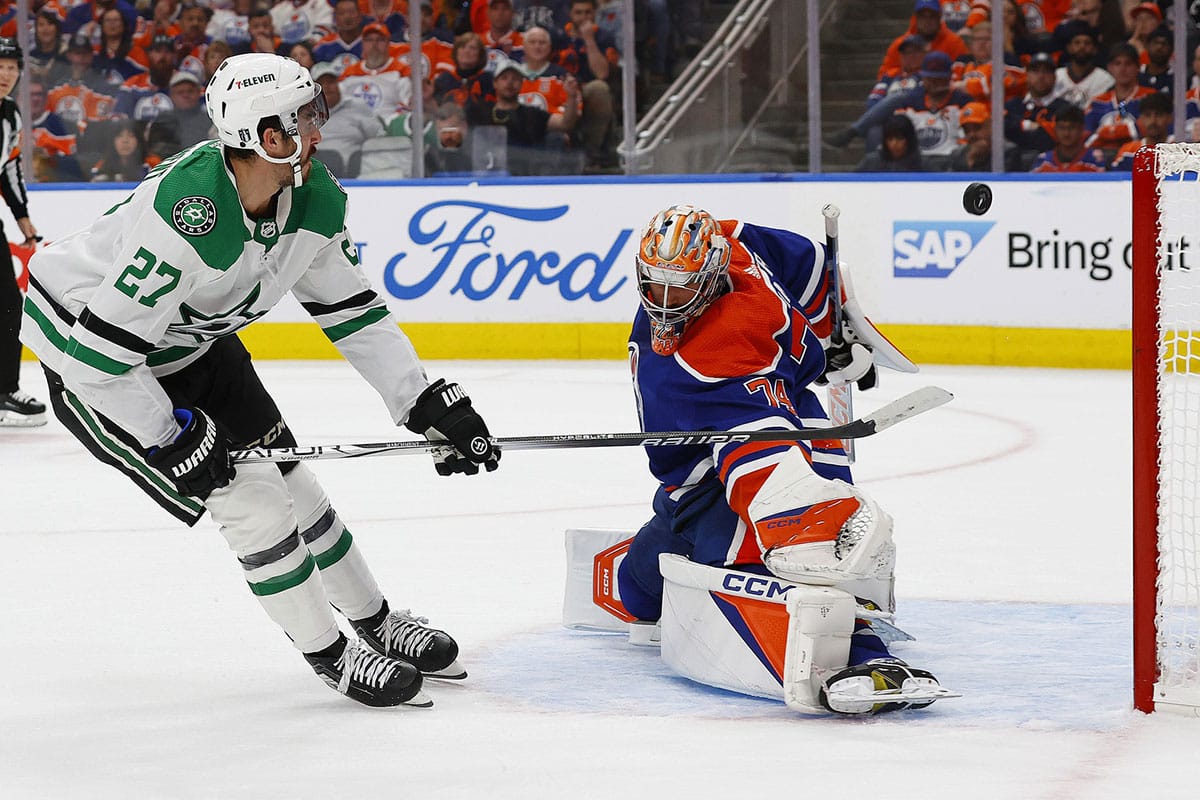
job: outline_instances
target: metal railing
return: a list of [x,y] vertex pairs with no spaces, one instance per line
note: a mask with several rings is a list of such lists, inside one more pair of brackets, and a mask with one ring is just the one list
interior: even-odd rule
[[[833,16],[838,0],[808,0],[807,6],[797,0],[739,0],[700,52],[639,121],[632,149],[627,136],[620,149],[629,173],[704,173],[728,171],[733,160],[755,134],[755,127],[771,105],[787,103],[794,72],[805,62],[804,71],[798,76],[809,85],[809,129],[820,130],[819,69],[809,57],[809,28],[817,30]],[[747,108],[747,65],[766,70],[767,88],[762,98]],[[815,80],[807,81],[807,72],[816,70]],[[819,45],[811,51],[819,56]]]

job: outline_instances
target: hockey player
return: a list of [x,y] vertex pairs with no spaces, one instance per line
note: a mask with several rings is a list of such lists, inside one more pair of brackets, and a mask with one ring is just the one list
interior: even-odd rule
[[[22,345],[19,339],[22,299],[16,280],[6,236],[0,224],[0,346],[0,427],[32,427],[46,424],[46,406],[18,388]],[[8,96],[14,91],[24,65],[22,49],[14,38],[0,37],[0,155],[3,165],[0,169],[0,189],[23,237],[23,245],[28,248],[34,247],[39,238],[28,214],[25,187],[20,165],[21,115],[13,98]]]
[[[273,54],[247,54],[226,59],[207,86],[207,106],[220,139],[198,144],[158,166],[129,196],[88,227],[50,245],[33,259],[24,330],[26,341],[43,362],[56,415],[96,458],[122,471],[163,508],[190,525],[208,510],[240,562],[251,591],[320,677],[339,692],[370,706],[431,705],[422,688],[422,675],[465,678],[454,639],[406,611],[391,611],[356,544],[311,471],[303,465],[231,465],[231,447],[293,446],[295,439],[257,375],[235,332],[264,314],[289,290],[381,396],[395,422],[431,439],[449,441],[433,455],[440,475],[496,469],[500,453],[492,447],[486,425],[458,384],[428,381],[411,345],[361,271],[353,239],[345,228],[346,194],[313,155],[327,111],[319,89],[299,63]],[[331,608],[346,617],[361,639],[349,639],[340,632]]]
[[[829,290],[818,247],[801,235],[735,221],[717,221],[707,212],[684,204],[659,212],[645,228],[635,260],[641,300],[628,345],[642,430],[796,429],[824,424],[828,417],[809,384],[856,381],[862,389],[875,384],[875,362],[906,371],[916,370],[862,315],[851,296],[846,303],[845,345],[832,348]],[[653,500],[654,517],[639,530],[617,572],[620,599],[628,613],[647,622],[663,616],[664,580],[659,554],[675,554],[701,565],[774,576],[799,584],[828,586],[873,575],[892,555],[891,520],[866,493],[854,486],[841,441],[831,441],[647,447],[651,471],[660,483]],[[875,690],[896,690],[908,685],[938,686],[934,677],[895,658],[867,623],[855,622],[847,661],[837,666],[820,691],[820,702],[832,712],[863,713],[906,707],[907,703],[870,702]],[[829,703],[828,694],[867,685],[867,702]],[[717,657],[723,648],[711,645],[700,649]]]

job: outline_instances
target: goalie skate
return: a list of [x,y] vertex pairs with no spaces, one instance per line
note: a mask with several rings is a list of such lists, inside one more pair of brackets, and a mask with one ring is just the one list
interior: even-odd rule
[[383,656],[403,660],[416,666],[425,676],[453,680],[465,679],[468,673],[457,661],[458,647],[453,638],[443,631],[427,627],[428,618],[414,616],[410,610],[390,611],[385,603],[380,612],[371,618],[352,622],[353,627],[366,644]]
[[419,707],[433,706],[432,700],[422,692],[422,675],[411,663],[379,655],[358,641],[352,641],[342,637],[344,647],[339,655],[305,654],[305,658],[320,678],[335,691],[366,705],[374,707],[390,707],[404,704]]
[[924,708],[939,699],[961,697],[961,694],[941,687],[935,677],[927,671],[911,667],[898,659],[874,659],[864,663],[846,668],[830,677],[820,692],[820,702],[826,708],[837,713],[854,715],[882,713],[910,708]]

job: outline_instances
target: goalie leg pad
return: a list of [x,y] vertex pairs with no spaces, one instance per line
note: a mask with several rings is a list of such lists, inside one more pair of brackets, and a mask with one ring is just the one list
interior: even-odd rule
[[672,670],[697,682],[745,694],[784,700],[791,707],[806,713],[826,713],[817,696],[823,679],[846,666],[856,605],[853,596],[834,588],[799,585],[762,575],[695,564],[679,556],[666,554],[660,556],[660,568],[665,580],[661,629],[662,659]]
[[764,554],[764,563],[773,574],[800,583],[828,585],[879,577],[890,577],[894,556],[891,518],[862,490],[842,480],[828,480],[815,474],[798,454],[780,461],[747,508]]

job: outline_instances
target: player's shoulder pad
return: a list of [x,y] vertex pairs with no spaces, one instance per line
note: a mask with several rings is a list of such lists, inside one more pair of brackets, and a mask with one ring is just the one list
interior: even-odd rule
[[292,192],[292,207],[283,230],[284,234],[305,230],[332,239],[344,230],[347,205],[347,195],[344,189],[323,163],[314,158],[310,172],[303,185]]
[[777,363],[782,351],[775,337],[786,328],[789,318],[785,303],[755,268],[742,265],[736,257],[739,247],[735,247],[735,261],[729,269],[734,290],[715,301],[689,329],[678,352],[678,357],[691,372],[710,379],[727,379],[752,375],[771,368]]
[[203,143],[163,162],[148,174],[148,179],[160,176],[155,192],[153,205],[160,218],[193,249],[206,266],[222,271],[228,269],[240,256],[249,235],[243,222],[241,204],[234,186],[226,174],[223,153],[219,142],[214,141]]

